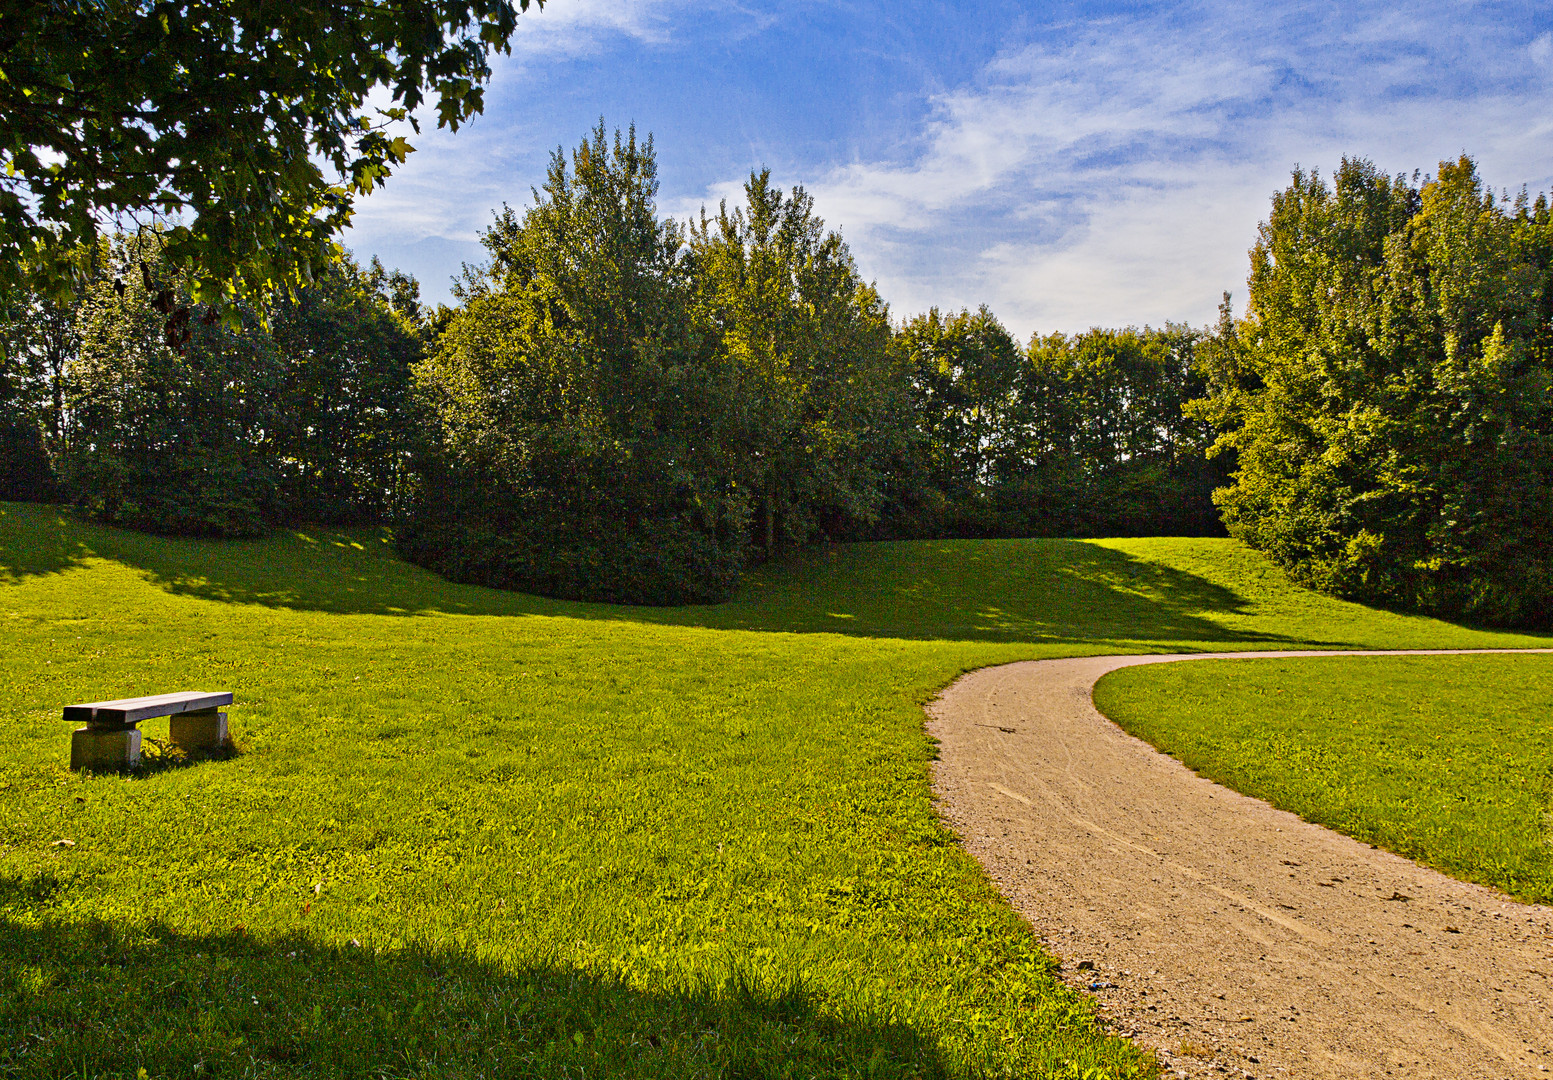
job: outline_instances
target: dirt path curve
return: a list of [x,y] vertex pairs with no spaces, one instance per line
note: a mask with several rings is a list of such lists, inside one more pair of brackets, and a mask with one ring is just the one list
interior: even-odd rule
[[1095,991],[1115,1029],[1159,1050],[1169,1076],[1489,1078],[1553,1075],[1553,907],[1520,905],[1486,888],[1464,884],[1211,783],[1110,723],[1092,705],[1093,684],[1106,672],[1137,664],[1230,658],[1357,655],[1334,651],[1098,657],[1027,662],[980,670],[961,678],[930,706],[928,731],[942,743],[933,781],[946,818],[1017,909],[1041,934],[1070,984]]

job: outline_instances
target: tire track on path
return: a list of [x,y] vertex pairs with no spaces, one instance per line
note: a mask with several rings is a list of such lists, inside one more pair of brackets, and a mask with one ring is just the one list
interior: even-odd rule
[[930,704],[927,731],[941,743],[933,781],[941,812],[1017,910],[1035,926],[1071,986],[1094,990],[1114,1028],[1159,1051],[1168,1076],[1332,1078],[1405,1076],[1451,1078],[1553,1077],[1553,907],[1521,904],[1349,838],[1208,781],[1109,722],[1092,704],[1097,679],[1121,667],[1187,660],[1553,652],[1547,649],[1509,650],[1297,651],[1091,657],[1023,662],[971,672]]

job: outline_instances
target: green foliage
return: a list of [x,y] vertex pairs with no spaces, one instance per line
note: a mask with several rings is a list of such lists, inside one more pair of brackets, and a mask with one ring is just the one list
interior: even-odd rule
[[365,272],[347,258],[327,269],[313,285],[277,302],[269,314],[270,336],[283,366],[261,448],[275,482],[273,520],[336,523],[391,520],[406,497],[408,467],[424,419],[412,392],[411,369],[423,356],[417,283],[402,273],[386,271],[375,258]]
[[194,326],[187,348],[173,349],[164,341],[165,304],[157,297],[168,277],[158,233],[117,239],[99,259],[105,267],[148,272],[101,275],[71,315],[74,354],[67,353],[50,382],[62,405],[54,447],[71,495],[102,519],[162,533],[228,536],[255,535],[266,520],[382,521],[395,506],[416,422],[409,384],[409,367],[421,355],[416,329],[377,289],[397,289],[408,304],[407,283],[393,283],[379,268],[365,275],[346,259],[293,299],[283,300],[268,313],[269,330],[245,307],[239,329],[207,319]]
[[719,450],[732,464],[738,486],[752,502],[761,556],[766,558],[819,537],[841,538],[878,520],[891,471],[914,435],[899,367],[889,352],[890,329],[885,305],[874,288],[863,282],[844,242],[814,212],[812,199],[801,187],[786,193],[771,184],[769,170],[753,173],[745,184],[746,206],[729,211],[725,202],[714,220],[703,213],[690,232],[690,258],[706,333],[716,340],[725,374],[725,433]]
[[906,322],[892,338],[891,347],[907,371],[916,426],[922,437],[923,481],[932,493],[920,500],[934,517],[971,517],[998,486],[998,464],[1020,453],[1012,444],[1017,437],[1011,423],[1011,413],[1020,397],[1019,384],[1027,369],[1019,346],[985,306],[974,313],[963,311],[945,317],[935,308]]
[[1135,667],[1107,675],[1096,688],[1095,701],[1107,716],[1210,778],[1314,821],[1471,881],[1497,888],[1529,903],[1553,901],[1553,732],[1546,720],[1553,708],[1553,658],[1542,656],[1441,656],[1233,661],[1232,673],[1220,662]]
[[[188,349],[176,352],[163,342],[164,315],[153,307],[155,294],[138,275],[98,280],[81,303],[79,354],[71,365],[68,408],[72,430],[63,468],[72,490],[89,511],[104,520],[167,534],[254,535],[261,529],[261,512],[273,496],[272,480],[258,452],[258,438],[273,416],[272,405],[281,377],[281,361],[250,313],[245,311],[246,333],[221,325],[199,324]],[[103,259],[112,266],[151,266],[150,281],[162,270],[161,248],[154,233],[143,238],[120,237]]]
[[1297,172],[1290,187],[1278,195],[1253,252],[1249,315],[1215,361],[1211,393],[1197,413],[1225,431],[1219,445],[1235,454],[1235,483],[1218,494],[1231,532],[1271,554],[1302,581],[1340,594],[1482,621],[1546,626],[1553,608],[1553,428],[1548,411],[1553,362],[1553,221],[1546,200],[1505,202],[1484,189],[1469,158],[1441,164],[1440,175],[1417,189],[1401,177],[1390,180],[1365,161],[1346,160],[1330,186],[1317,175]]
[[236,298],[266,302],[274,290],[291,291],[318,277],[339,253],[332,239],[349,221],[354,197],[371,192],[412,148],[361,111],[373,92],[390,91],[394,107],[379,112],[378,121],[406,119],[431,96],[441,125],[453,129],[481,110],[490,49],[504,49],[528,0],[388,0],[365,5],[329,1],[277,5],[257,0],[199,0],[183,3],[46,1],[7,6],[0,38],[0,292],[34,291],[57,300],[91,281],[100,225],[167,224],[162,264],[196,304],[226,304]]
[[0,376],[0,425],[0,499],[17,500],[48,500],[56,493],[55,478],[37,426],[25,413],[16,411],[16,397],[4,377]]
[[679,228],[656,217],[656,163],[651,142],[616,134],[611,146],[602,124],[570,157],[556,151],[543,192],[521,220],[508,208],[483,239],[493,261],[465,283],[462,307],[448,321],[436,350],[417,371],[423,391],[440,424],[440,446],[421,468],[421,492],[400,534],[402,549],[410,558],[455,579],[554,595],[644,603],[708,602],[727,598],[743,562],[748,503],[720,449],[725,418],[716,353],[692,324],[692,289]]
[[753,515],[761,555],[877,518],[887,461],[910,427],[889,382],[888,323],[877,293],[861,282],[840,237],[826,232],[803,191],[785,194],[760,173],[747,184],[748,206],[698,223],[687,246],[679,228],[655,216],[656,166],[651,146],[617,136],[611,149],[602,124],[570,159],[557,152],[543,193],[520,221],[509,209],[486,236],[493,263],[465,286],[464,305],[452,318],[420,377],[442,422],[441,451],[423,466],[423,492],[401,537],[406,555],[453,578],[562,596],[658,604],[726,600],[750,554]]
[[1209,495],[1217,477],[1202,455],[1212,431],[1182,407],[1203,389],[1196,356],[1202,334],[1183,326],[1036,336],[1023,353],[986,308],[945,317],[934,310],[907,323],[891,343],[908,368],[925,463],[918,481],[928,490],[905,497],[918,508],[908,530],[966,535],[1199,535],[1219,532]]
[[510,475],[461,465],[453,469],[436,460],[424,462],[417,477],[421,492],[412,505],[411,515],[397,530],[398,548],[406,557],[452,580],[561,598],[642,604],[716,603],[726,600],[736,586],[741,568],[742,534],[719,537],[688,514],[668,516],[643,500],[641,493],[600,487],[598,499],[588,499],[585,490],[563,505],[545,505],[558,494],[554,487],[571,488],[618,480],[620,475],[569,477],[553,474],[567,483],[513,493]]
[[66,424],[65,393],[67,367],[79,349],[79,303],[58,303],[30,291],[11,295],[0,306],[0,378],[6,382],[6,415],[14,424],[32,423],[50,453],[57,456],[63,445]]
[[32,293],[17,293],[0,300],[0,499],[47,500],[60,495],[53,460],[58,455],[63,442],[65,369],[78,348],[76,305],[57,303]]
[[41,437],[41,429],[22,365],[14,362],[12,352],[0,353],[0,499],[29,501],[48,498],[54,494],[55,483],[52,468]]
[[1162,329],[1091,330],[1074,336],[1056,334],[1031,341],[1029,369],[1013,421],[1023,453],[1004,468],[1007,503],[1029,516],[1023,530],[1086,535],[1212,535],[1220,532],[1209,497],[1218,475],[1204,462],[1204,451],[1214,433],[1182,408],[1203,390],[1197,355],[1202,333],[1182,325],[1168,324]]

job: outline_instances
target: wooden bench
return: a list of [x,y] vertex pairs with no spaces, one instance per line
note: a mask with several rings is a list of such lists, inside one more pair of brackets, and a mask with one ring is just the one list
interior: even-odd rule
[[170,717],[170,740],[174,748],[187,753],[220,750],[228,744],[227,715],[218,709],[233,702],[233,693],[195,691],[65,706],[63,720],[87,724],[72,734],[71,770],[113,771],[136,768],[140,762],[141,734],[137,726],[143,720],[164,716]]

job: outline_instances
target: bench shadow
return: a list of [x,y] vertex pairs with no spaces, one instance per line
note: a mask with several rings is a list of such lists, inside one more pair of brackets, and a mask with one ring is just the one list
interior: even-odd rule
[[44,873],[28,878],[0,876],[0,1074],[8,1076],[392,1075],[533,1076],[873,1076],[935,1078],[948,1075],[934,1042],[904,1024],[839,1019],[802,989],[773,990],[736,976],[691,992],[644,991],[613,979],[558,965],[495,966],[456,951],[326,945],[301,934],[268,938],[235,927],[224,933],[185,933],[160,923],[61,919],[47,913],[66,885]]
[[141,761],[139,767],[125,774],[129,778],[149,778],[163,773],[183,770],[207,764],[234,760],[242,755],[241,746],[229,739],[222,747],[211,749],[185,750],[173,744],[170,740],[143,734]]

